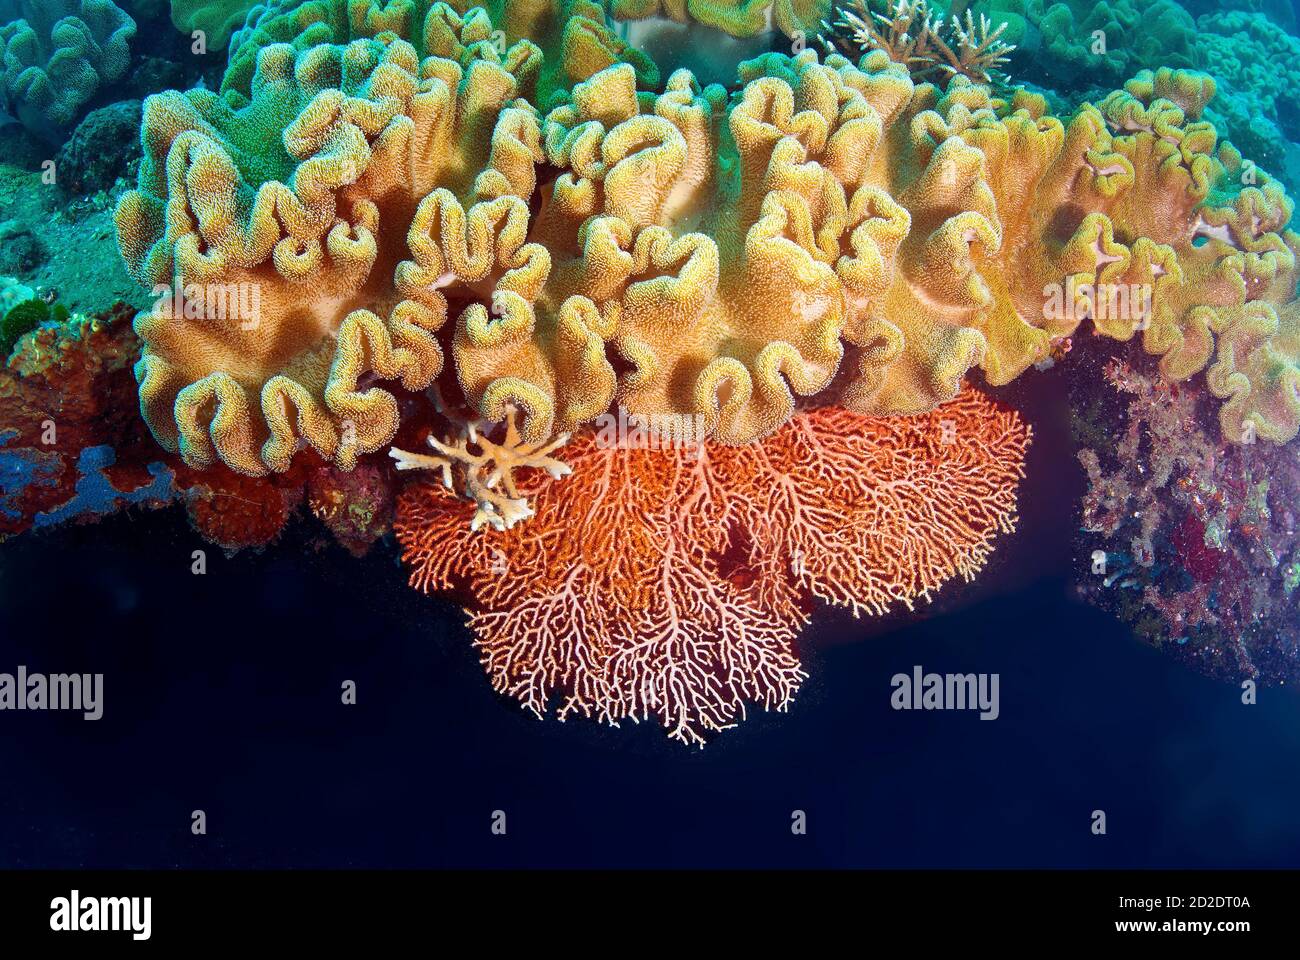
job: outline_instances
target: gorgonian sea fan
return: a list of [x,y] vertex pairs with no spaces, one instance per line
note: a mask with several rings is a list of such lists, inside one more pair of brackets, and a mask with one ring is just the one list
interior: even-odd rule
[[463,589],[480,659],[495,687],[541,717],[554,704],[560,720],[575,714],[611,723],[655,717],[674,739],[694,744],[744,718],[748,702],[784,711],[805,677],[794,646],[814,598],[874,615],[929,595],[956,574],[970,579],[985,562],[996,536],[1015,527],[1015,496],[1031,431],[1016,415],[969,389],[937,411],[912,417],[873,419],[831,406],[801,412],[763,443],[635,449],[604,445],[598,433],[584,430],[559,452],[573,471],[560,481],[536,472],[519,485],[535,509],[528,521],[503,529],[470,530],[475,505],[438,483],[413,484],[400,496],[396,528],[415,587],[427,591]]

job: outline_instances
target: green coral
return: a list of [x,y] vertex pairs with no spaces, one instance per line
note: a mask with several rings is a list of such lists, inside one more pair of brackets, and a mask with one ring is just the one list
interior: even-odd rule
[[208,49],[220,50],[226,47],[232,33],[243,25],[249,12],[256,5],[252,0],[171,0],[171,20],[177,28],[187,33],[203,31]]
[[19,339],[25,334],[48,322],[65,322],[70,316],[68,309],[62,303],[52,306],[42,299],[37,298],[24,301],[9,309],[0,320],[0,351],[5,357],[9,354]]
[[[1234,11],[1213,13],[1199,17],[1195,53],[1197,65],[1218,80],[1219,92],[1206,114],[1249,159],[1272,169],[1287,170],[1288,139],[1300,139],[1300,108],[1296,104],[1295,90],[1300,86],[1300,40],[1261,13]],[[1288,185],[1293,189],[1300,187],[1293,179]]]
[[1210,73],[1222,84],[1247,97],[1253,109],[1280,125],[1284,132],[1294,137],[1300,134],[1300,110],[1295,107],[1296,90],[1300,85],[1300,39],[1288,33],[1263,15],[1235,11],[1205,15],[1197,21],[1200,32],[1197,44],[1198,66]]
[[972,8],[997,23],[1008,23],[1004,38],[1019,48],[1018,60],[1029,62],[1059,91],[1078,96],[1094,89],[1119,84],[1142,69],[1159,66],[1199,69],[1215,77],[1218,93],[1205,115],[1246,157],[1270,169],[1284,169],[1288,138],[1300,138],[1300,111],[1292,94],[1300,84],[1300,40],[1262,13],[1239,10],[1213,12],[1196,18],[1170,0],[978,0]]
[[1157,66],[1187,68],[1195,66],[1193,48],[1197,28],[1191,16],[1177,3],[1167,0],[1025,0],[1005,4],[1003,8],[1019,13],[1041,33],[1040,67],[1055,83],[1071,88],[1110,86],[1123,82],[1140,69]]
[[57,139],[80,118],[83,109],[104,83],[121,78],[129,64],[129,43],[137,28],[132,18],[109,0],[0,0],[0,65],[0,86],[15,115],[29,130],[48,139]]

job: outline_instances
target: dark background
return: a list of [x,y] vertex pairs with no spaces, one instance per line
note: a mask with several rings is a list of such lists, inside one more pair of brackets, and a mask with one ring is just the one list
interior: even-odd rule
[[[915,614],[863,621],[823,608],[803,638],[810,678],[788,715],[757,713],[701,751],[669,742],[652,723],[612,730],[587,721],[541,722],[490,690],[454,606],[409,590],[390,543],[357,562],[335,547],[315,548],[312,524],[300,521],[277,547],[229,558],[209,547],[207,576],[190,574],[190,551],[200,546],[179,510],[120,516],[98,525],[25,536],[0,546],[0,671],[104,672],[104,719],[52,713],[0,713],[0,867],[492,866],[1253,867],[1300,865],[1300,697],[1292,690],[1263,689],[1257,706],[1242,706],[1237,687],[1198,676],[1071,596],[1072,532],[1082,482],[1059,405],[1059,372],[1030,378],[1015,401],[1036,427],[1018,534],[1003,540],[988,570],[973,585],[950,584],[932,606]],[[888,679],[916,664],[928,670],[1001,673],[1001,717],[982,722],[974,712],[894,712]],[[209,835],[191,836],[190,812],[207,812]],[[492,810],[508,813],[508,836],[489,833]],[[1106,810],[1108,835],[1090,834],[1091,810]],[[808,836],[789,832],[794,808],[808,813]],[[340,684],[357,681],[359,705],[340,704]]]

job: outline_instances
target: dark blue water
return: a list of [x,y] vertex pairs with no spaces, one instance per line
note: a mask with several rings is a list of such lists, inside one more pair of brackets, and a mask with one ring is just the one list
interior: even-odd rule
[[[313,552],[303,523],[270,552],[227,559],[210,549],[207,576],[190,575],[190,551],[198,545],[177,513],[141,515],[14,541],[0,547],[0,668],[105,673],[105,717],[96,723],[54,714],[0,713],[0,866],[1117,866],[1295,866],[1300,864],[1300,695],[1264,689],[1257,706],[1242,706],[1237,688],[1196,676],[1069,595],[1071,505],[1079,484],[1060,425],[1039,419],[1021,527],[977,584],[947,589],[929,615],[868,622],[824,610],[806,636],[811,679],[788,715],[757,715],[701,752],[669,743],[653,725],[612,730],[584,722],[539,722],[489,690],[454,607],[408,590],[391,548],[356,562],[335,549]],[[934,671],[999,672],[1002,716],[991,723],[968,713],[894,712],[888,678],[917,664]],[[810,833],[796,838],[788,829],[792,810],[806,810]],[[206,811],[209,835],[191,836],[190,813]],[[340,705],[340,684],[357,682],[359,705]],[[1091,835],[1090,813],[1106,810],[1108,835]],[[507,812],[507,836],[488,830],[494,809]]]

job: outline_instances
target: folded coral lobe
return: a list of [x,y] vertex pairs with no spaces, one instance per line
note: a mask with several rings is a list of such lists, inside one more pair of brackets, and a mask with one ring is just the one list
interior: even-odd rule
[[324,43],[342,44],[392,33],[411,43],[421,60],[431,56],[455,60],[463,65],[471,58],[490,59],[507,68],[518,79],[518,94],[544,110],[571,85],[611,65],[625,62],[634,68],[643,89],[659,85],[658,67],[647,55],[621,41],[607,25],[603,3],[595,0],[321,0],[274,0],[254,15],[232,42],[229,65],[221,88],[247,91],[260,50],[269,44],[289,43],[299,52]]
[[[542,302],[587,304],[582,337],[568,337],[571,352],[599,336],[618,375],[616,401],[633,413],[701,416],[709,432],[731,443],[767,435],[791,417],[796,396],[810,396],[827,387],[841,361],[849,291],[863,298],[886,288],[898,234],[906,232],[906,213],[887,198],[863,195],[871,159],[881,145],[884,121],[875,106],[837,71],[808,57],[769,57],[745,66],[748,83],[730,109],[722,87],[701,88],[688,71],[677,71],[659,96],[639,94],[630,67],[614,66],[581,83],[543,121],[547,162],[563,171],[546,192],[532,234],[550,251],[555,266]],[[537,353],[554,358],[560,339],[540,327],[522,327],[505,343],[479,343],[476,330],[458,328],[456,367],[473,400],[491,394],[504,349],[515,352],[522,370]],[[550,383],[528,378],[525,384],[509,384],[517,403],[551,412],[561,402]],[[609,381],[604,370],[589,377],[591,410]],[[867,211],[880,213],[890,224],[853,233]],[[882,109],[896,108],[898,91],[880,90]]]
[[410,44],[390,35],[341,45],[321,44],[299,53],[284,43],[262,48],[248,97],[237,91],[166,93],[147,100],[140,187],[123,197],[116,214],[120,246],[132,276],[157,290],[161,304],[136,320],[146,349],[137,368],[142,412],[159,440],[198,467],[220,460],[247,474],[286,469],[296,448],[306,443],[345,467],[391,440],[397,426],[397,401],[374,381],[397,380],[409,391],[427,386],[442,368],[442,351],[433,335],[445,318],[446,302],[436,282],[412,285],[398,271],[421,198],[438,190],[454,208],[503,196],[527,197],[533,189],[533,164],[539,149],[536,119],[527,106],[512,107],[517,80],[498,62],[431,57],[421,63]]
[[1109,216],[1098,239],[1108,253],[1086,277],[1109,290],[1129,286],[1150,291],[1150,309],[1127,327],[1093,317],[1098,332],[1127,339],[1140,329],[1145,350],[1160,357],[1161,372],[1178,381],[1206,369],[1209,389],[1225,401],[1219,412],[1224,437],[1235,442],[1251,442],[1257,437],[1285,443],[1300,431],[1300,307],[1295,300],[1300,273],[1300,235],[1288,228],[1295,205],[1278,184],[1218,138],[1214,127],[1198,118],[1216,88],[1206,75],[1163,69],[1143,72],[1098,106],[1106,127],[1099,132],[1088,159],[1115,172],[1096,178],[1097,205]]

